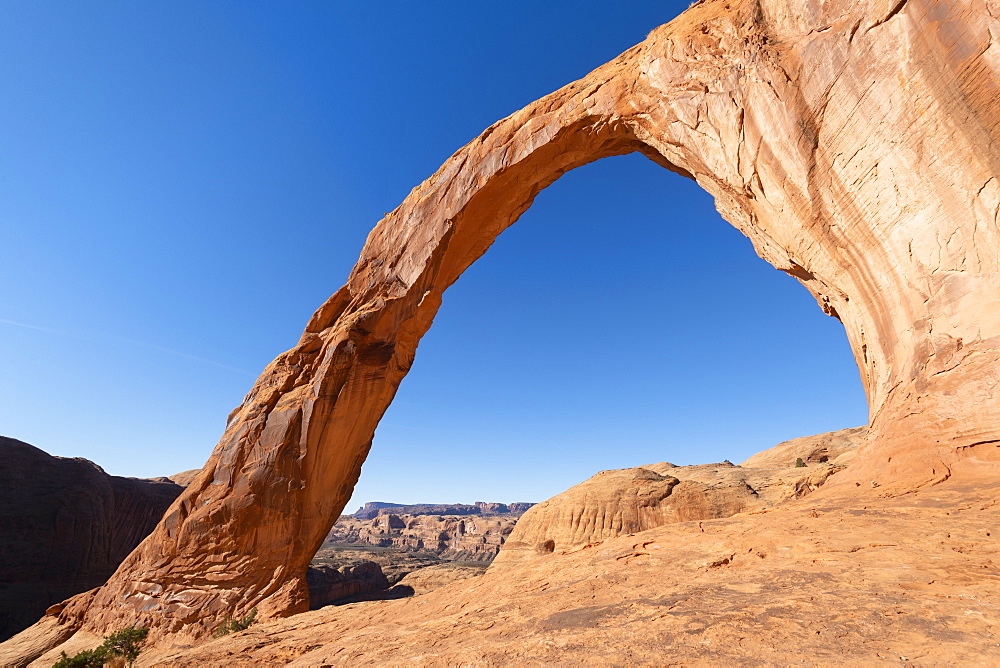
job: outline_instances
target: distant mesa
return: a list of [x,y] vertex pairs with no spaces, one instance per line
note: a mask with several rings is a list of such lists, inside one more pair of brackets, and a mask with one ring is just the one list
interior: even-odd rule
[[390,514],[427,515],[513,515],[518,516],[531,507],[534,503],[518,502],[509,504],[489,502],[477,502],[473,505],[463,504],[399,504],[383,502],[367,502],[352,515],[355,519],[372,519],[380,515]]

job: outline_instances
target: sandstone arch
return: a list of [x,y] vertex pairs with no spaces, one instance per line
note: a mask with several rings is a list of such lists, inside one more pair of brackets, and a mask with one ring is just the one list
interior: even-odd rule
[[752,240],[760,256],[799,279],[846,328],[868,394],[872,426],[869,446],[828,493],[899,493],[977,468],[995,484],[1000,407],[994,394],[1000,357],[1000,274],[998,270],[1000,155],[997,150],[998,23],[986,2],[917,0],[870,1],[704,0],[620,57],[492,126],[453,156],[373,230],[347,283],[314,314],[298,344],[269,365],[230,420],[226,432],[202,473],[104,587],[72,600],[48,625],[49,645],[79,629],[100,633],[131,623],[154,625],[157,634],[205,635],[226,615],[243,614],[256,606],[264,618],[308,609],[303,577],[306,564],[350,495],[379,419],[411,364],[418,341],[431,324],[444,291],[530,204],[539,191],[571,168],[608,156],[639,150],[662,165],[693,178],[715,197],[720,213]]

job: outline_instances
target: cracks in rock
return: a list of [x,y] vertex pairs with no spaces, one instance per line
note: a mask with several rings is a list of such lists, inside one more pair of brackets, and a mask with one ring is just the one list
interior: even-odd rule
[[870,27],[866,29],[866,33],[875,28],[889,21],[901,12],[904,8],[908,0],[898,0],[885,17],[871,25]]

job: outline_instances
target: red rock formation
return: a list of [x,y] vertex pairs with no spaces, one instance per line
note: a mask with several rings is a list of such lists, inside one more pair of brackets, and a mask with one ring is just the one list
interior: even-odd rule
[[0,638],[5,639],[34,623],[49,607],[75,595],[103,584],[123,560],[153,528],[183,489],[167,480],[156,481],[110,476],[94,463],[82,458],[53,457],[30,444],[0,436],[0,607]]
[[314,314],[298,344],[269,365],[236,412],[209,462],[158,526],[100,590],[67,604],[53,638],[79,628],[99,633],[133,623],[154,625],[151,641],[168,632],[202,638],[224,618],[258,608],[264,619],[306,610],[305,568],[351,493],[378,422],[405,374],[448,288],[529,205],[538,192],[567,171],[599,158],[637,151],[696,181],[713,196],[722,215],[751,239],[760,256],[801,281],[825,311],[843,321],[867,391],[871,420],[870,441],[830,492],[901,493],[956,476],[971,481],[996,479],[1000,461],[1000,403],[994,390],[1000,379],[1000,225],[1000,150],[995,9],[982,0],[806,0],[703,0],[616,59],[495,124],[457,152],[374,228],[347,283]]

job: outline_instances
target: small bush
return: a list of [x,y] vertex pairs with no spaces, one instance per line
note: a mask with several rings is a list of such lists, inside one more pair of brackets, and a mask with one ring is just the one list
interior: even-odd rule
[[123,657],[131,668],[141,651],[140,646],[147,636],[149,629],[129,627],[106,637],[102,647],[106,649],[109,655]]
[[117,656],[124,658],[130,667],[134,665],[136,659],[141,651],[140,646],[147,636],[149,629],[129,627],[120,631],[113,633],[106,637],[102,645],[94,649],[81,652],[71,657],[62,652],[61,657],[52,668],[100,668]]
[[795,467],[799,468],[807,466],[801,457],[798,457],[795,462]]
[[103,646],[92,650],[85,650],[71,657],[66,654],[65,651],[61,652],[61,657],[53,666],[53,668],[102,668],[109,659],[107,652]]
[[257,608],[253,608],[249,614],[242,618],[236,619],[226,618],[221,625],[217,628],[213,634],[213,638],[218,638],[231,633],[241,631],[246,629],[256,621],[257,613]]

